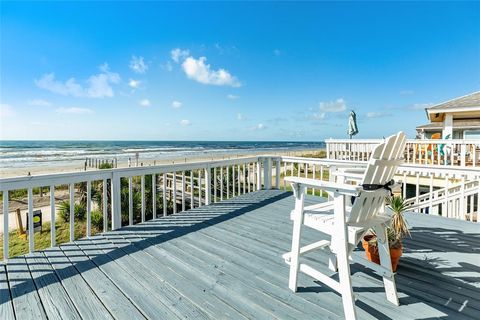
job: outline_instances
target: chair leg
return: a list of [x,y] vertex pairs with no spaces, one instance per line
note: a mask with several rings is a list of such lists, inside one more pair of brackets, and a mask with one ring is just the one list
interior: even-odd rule
[[289,283],[289,287],[292,291],[297,292],[297,283],[299,267],[300,243],[303,220],[304,194],[304,189],[296,184],[293,185],[294,195],[296,199],[295,204],[294,218],[293,225],[292,239],[291,258],[290,264]]
[[380,259],[381,266],[387,269],[392,273],[391,277],[383,277],[383,279],[386,295],[386,299],[398,307],[399,303],[394,276],[392,269],[388,239],[385,226],[378,226],[373,228],[377,236],[378,248]]
[[300,241],[302,224],[299,219],[295,219],[293,226],[292,240],[291,257],[290,266],[289,283],[289,287],[293,292],[297,292],[297,284],[299,265]]
[[351,279],[350,266],[348,258],[348,248],[347,244],[339,246],[337,253],[339,277],[340,283],[343,306],[345,315],[345,319],[356,319],[356,314],[355,307],[354,298]]
[[332,243],[334,243],[334,250],[337,256],[338,268],[340,284],[340,292],[342,296],[343,307],[344,309],[345,319],[351,320],[352,319],[356,319],[356,313],[351,279],[349,259],[348,230],[345,220],[345,196],[339,196],[334,198],[334,206],[335,232],[332,236]]

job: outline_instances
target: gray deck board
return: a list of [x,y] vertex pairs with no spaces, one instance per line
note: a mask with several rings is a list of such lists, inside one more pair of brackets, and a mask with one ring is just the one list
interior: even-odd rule
[[154,301],[145,301],[155,307],[153,317],[163,317],[171,319],[176,317],[180,318],[185,317],[199,319],[206,319],[209,317],[202,312],[194,309],[193,305],[189,304],[187,299],[184,299],[172,288],[159,282],[154,286],[152,286],[152,279],[155,279],[155,274],[141,264],[132,257],[127,254],[105,238],[97,237],[93,239],[86,239],[76,242],[82,247],[87,246],[91,248],[96,248],[100,252],[105,254],[122,268],[124,274],[136,280],[144,289],[144,294],[148,295]]
[[113,316],[117,319],[128,320],[145,318],[141,312],[137,308],[133,306],[131,302],[118,287],[117,288],[113,282],[74,244],[67,244],[60,247],[63,252],[68,258],[85,280]]
[[55,319],[62,320],[67,318],[72,319],[80,319],[80,316],[71,300],[67,294],[61,283],[53,271],[52,267],[42,252],[35,252],[27,257],[28,266],[43,306],[49,319]]
[[8,284],[6,269],[5,265],[0,264],[0,319],[11,320],[15,319],[12,301],[10,292]]
[[102,319],[109,320],[113,318],[107,309],[82,277],[78,270],[73,266],[69,260],[59,248],[53,248],[45,251],[44,253],[55,273],[60,280],[68,295],[74,304],[82,318],[87,319]]
[[[146,246],[142,239],[135,235],[128,237],[131,244],[120,248],[136,259],[141,263],[149,266],[158,278],[172,286],[182,295],[186,297],[199,308],[205,312],[213,319],[235,319],[244,318],[240,312],[227,304],[222,300],[213,295],[209,295],[203,285],[195,281],[191,281],[192,278],[181,270],[170,264],[155,252],[157,249],[151,246]],[[115,243],[118,241],[118,236],[109,239]]]
[[9,285],[11,292],[16,319],[47,319],[47,316],[40,301],[34,282],[29,271],[27,262],[23,256],[19,256],[11,259],[7,265],[7,269]]
[[173,319],[177,318],[172,312],[161,303],[162,302],[150,293],[145,287],[136,277],[131,277],[131,274],[127,272],[127,270],[121,267],[121,260],[113,259],[103,250],[99,248],[94,244],[87,240],[85,240],[76,242],[77,247],[81,250],[97,265],[99,269],[103,271],[108,277],[147,318],[154,319],[158,318],[167,319]]
[[[31,255],[10,260],[5,269],[0,269],[0,291],[10,290],[10,295],[1,299],[0,312],[6,312],[6,318],[26,319],[46,317],[55,318],[51,303],[54,296],[63,294],[60,309],[69,318],[101,318],[136,319],[140,318],[231,319],[343,319],[341,296],[302,273],[299,278],[299,292],[293,293],[288,288],[288,267],[280,256],[290,249],[291,229],[289,214],[294,205],[289,193],[273,190],[252,193],[222,202],[124,228]],[[380,277],[360,265],[352,264],[352,279],[354,290],[360,295],[356,303],[359,319],[431,319],[436,318],[479,319],[480,308],[480,237],[478,224],[418,214],[407,214],[413,238],[404,240],[404,253],[396,277],[401,306],[397,307],[387,302]],[[302,258],[310,264],[336,277],[327,267],[325,254],[315,251]],[[316,231],[305,228],[304,241],[318,241],[323,236]],[[306,202],[318,201],[309,196]],[[360,250],[354,254],[365,254]]]

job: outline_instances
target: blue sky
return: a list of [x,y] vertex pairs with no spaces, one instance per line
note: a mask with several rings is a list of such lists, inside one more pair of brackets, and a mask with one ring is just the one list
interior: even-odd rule
[[1,33],[0,132],[3,139],[223,140],[322,140],[329,137],[346,138],[348,110],[355,109],[359,123],[359,138],[378,138],[402,129],[413,138],[416,126],[427,122],[423,107],[480,90],[480,2],[400,2],[247,3],[69,2],[7,2],[1,1]]

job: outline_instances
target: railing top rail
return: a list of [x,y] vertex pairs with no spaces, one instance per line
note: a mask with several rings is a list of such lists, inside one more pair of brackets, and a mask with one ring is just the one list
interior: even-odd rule
[[279,156],[280,159],[285,162],[298,162],[312,164],[322,164],[328,166],[338,166],[361,167],[365,167],[368,163],[364,161],[340,160],[323,158],[309,158],[305,157],[283,156]]
[[358,142],[363,143],[379,143],[383,142],[383,139],[340,139],[330,138],[325,140],[326,143],[354,143]]
[[[434,143],[449,144],[447,143],[453,144],[451,143],[462,144],[480,144],[480,139],[407,139],[407,143],[426,143],[430,144]],[[366,144],[381,143],[384,139],[334,139],[330,138],[325,140],[326,143],[339,143],[354,144],[359,143]]]
[[[421,164],[414,164],[404,163],[398,167],[397,171],[412,171],[426,174],[433,173],[437,173],[453,175],[471,175],[480,176],[480,171],[477,167],[463,166],[450,166],[429,164],[428,166]],[[280,156],[281,160],[287,162],[296,162],[312,164],[321,164],[329,166],[365,167],[368,163],[368,161],[339,160],[320,158],[308,158],[288,156]]]

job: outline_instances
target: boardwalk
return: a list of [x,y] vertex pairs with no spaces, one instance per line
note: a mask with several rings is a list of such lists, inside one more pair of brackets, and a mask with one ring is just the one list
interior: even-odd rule
[[[304,275],[300,275],[300,291],[295,294],[288,290],[288,268],[280,256],[290,248],[291,223],[288,216],[294,202],[289,193],[273,190],[252,193],[213,205],[203,207],[76,242],[26,256],[11,259],[7,265],[0,265],[0,319],[174,319],[179,318],[202,319],[343,319],[343,313],[340,296]],[[480,232],[478,224],[423,215],[408,214],[413,239],[405,241],[405,253],[398,270],[397,282],[401,306],[396,307],[386,302],[380,278],[357,264],[352,266],[354,290],[361,295],[356,303],[361,319],[429,319],[433,318],[478,319],[480,314]],[[306,257],[310,263],[326,270],[325,259],[318,252]],[[305,235],[311,239],[320,235],[308,230]]]

